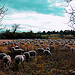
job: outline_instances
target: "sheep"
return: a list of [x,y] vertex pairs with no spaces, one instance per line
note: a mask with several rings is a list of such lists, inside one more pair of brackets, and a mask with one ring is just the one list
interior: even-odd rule
[[73,45],[72,41],[71,43],[70,41],[69,45]]
[[53,42],[50,42],[50,45],[53,45]]
[[27,42],[28,45],[30,45],[30,42]]
[[30,57],[30,53],[28,52],[24,52],[23,56],[24,54],[26,57],[26,62],[28,62],[28,60]]
[[15,58],[15,63],[19,64],[20,63],[24,62],[26,58],[25,55],[16,55]]
[[12,53],[15,49],[15,47],[12,47],[11,50]]
[[44,44],[44,42],[42,41],[40,41],[40,44]]
[[36,52],[35,50],[31,50],[30,52],[29,50],[30,56],[34,56],[36,58],[37,53]]
[[15,46],[15,49],[19,49],[19,46]]
[[21,41],[20,43],[23,45],[24,45],[24,42]]
[[50,42],[50,45],[53,45],[53,42]]
[[[17,54],[21,54],[25,51],[23,50],[19,48],[20,49],[15,49],[13,46],[11,52]],[[18,48],[18,47],[19,46],[15,47]]]
[[61,43],[61,47],[64,47],[65,45],[65,43]]
[[34,44],[34,46],[38,46],[39,48],[39,44]]
[[73,70],[69,70],[69,73],[71,73],[71,75],[75,75],[75,71]]
[[2,57],[8,55],[4,53],[0,53],[0,59],[4,58]]
[[45,47],[47,48],[45,49],[50,51],[50,48],[49,47]]
[[74,40],[74,44],[75,46],[75,42]]
[[13,41],[11,41],[10,44],[13,45],[14,45]]
[[16,41],[14,41],[15,46],[19,45],[18,44],[18,42]]
[[64,46],[66,47],[66,50],[70,50],[71,46],[69,45]]
[[45,50],[42,48],[38,48],[38,52],[43,52]]
[[13,45],[14,44],[13,41],[8,41],[8,46],[9,44]]
[[73,54],[75,49],[73,47],[72,46],[70,49],[72,52]]
[[42,44],[41,46],[44,47],[46,46]]
[[7,42],[3,42],[3,46],[7,45]]
[[51,55],[52,57],[52,53],[48,50],[44,50],[43,53],[47,55]]
[[10,66],[11,61],[11,57],[9,55],[5,55],[3,58],[3,62],[5,65],[6,66]]
[[19,49],[14,49],[13,53],[18,54],[22,54],[24,51],[25,50]]
[[56,43],[54,44],[59,45],[59,42],[57,41],[54,42]]
[[10,43],[10,41],[8,41],[8,46]]

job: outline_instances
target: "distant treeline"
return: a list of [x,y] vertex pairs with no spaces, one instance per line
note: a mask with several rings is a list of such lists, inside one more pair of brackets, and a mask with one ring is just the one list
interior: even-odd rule
[[[20,33],[18,32],[14,33],[9,31],[11,30],[6,30],[5,32],[1,33],[0,34],[0,39],[31,39],[38,38],[36,39],[41,38],[41,39],[44,38],[46,39],[50,37],[50,35],[54,34],[57,35],[55,34],[61,35],[58,37],[63,38],[64,38],[64,35],[72,35],[74,36],[70,38],[72,38],[75,37],[75,31],[73,30],[69,30],[61,31],[63,30],[59,31],[52,31],[44,32],[46,31],[40,32],[40,31],[36,33],[32,32],[34,31],[26,32],[24,32]],[[46,37],[43,37],[43,35],[46,35]]]

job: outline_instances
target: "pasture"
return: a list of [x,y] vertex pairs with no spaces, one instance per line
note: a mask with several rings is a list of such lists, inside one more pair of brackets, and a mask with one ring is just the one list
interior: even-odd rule
[[[0,75],[74,75],[75,73],[75,39],[19,39],[15,40],[0,40],[0,53],[4,53],[11,56],[11,62],[9,66],[4,64],[3,59],[0,59]],[[33,50],[36,51],[36,58],[31,56],[29,58],[27,63],[26,60],[18,64],[16,64],[15,60],[15,56],[18,55],[23,55],[24,52],[28,52]],[[17,45],[23,52],[21,53],[20,51],[17,55],[16,52],[12,50],[12,48],[13,46],[16,50]],[[44,50],[48,50],[52,53],[50,54],[45,54],[44,51],[38,51],[39,48],[42,48]]]

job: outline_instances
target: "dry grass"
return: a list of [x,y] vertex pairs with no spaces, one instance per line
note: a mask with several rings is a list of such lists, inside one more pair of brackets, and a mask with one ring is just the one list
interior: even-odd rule
[[[2,61],[0,61],[0,75],[3,75],[1,74],[6,75],[70,75],[72,74],[68,71],[71,70],[75,70],[75,60],[73,59],[75,54],[74,52],[73,55],[71,51],[66,51],[65,48],[60,48],[60,45],[55,45],[55,42],[52,46],[51,44],[51,48],[52,56],[47,56],[43,54],[39,54],[37,51],[37,58],[36,59],[30,58],[29,62],[28,63],[24,62],[21,64],[16,65],[14,62],[14,60],[12,60],[11,66],[7,68],[4,67],[2,63]],[[25,49],[23,50],[27,51],[31,50],[35,48],[36,52],[37,50],[37,47],[33,45],[35,44],[31,43],[30,45],[25,42],[25,45],[19,44],[20,48]],[[8,54],[12,53],[10,51],[11,45],[7,46],[1,46],[0,48],[0,52],[4,52]],[[48,44],[46,43],[45,42],[45,47],[43,48],[46,48]],[[37,43],[41,46],[39,43],[39,42]],[[74,48],[74,45],[73,46]]]

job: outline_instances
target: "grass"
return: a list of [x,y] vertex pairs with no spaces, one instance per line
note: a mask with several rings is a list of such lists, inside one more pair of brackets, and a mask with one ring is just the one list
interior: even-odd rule
[[[14,59],[12,60],[11,65],[7,68],[3,66],[2,61],[1,59],[0,62],[0,75],[69,75],[72,73],[69,73],[69,70],[75,70],[75,63],[73,59],[72,58],[72,52],[70,51],[66,51],[65,49],[63,50],[59,47],[61,46],[55,45],[55,47],[54,49],[52,45],[51,48],[52,56],[47,56],[43,54],[40,54],[37,52],[37,58],[36,59],[32,58],[30,58],[28,63],[26,62],[21,63],[17,65],[15,64]],[[6,46],[0,46],[0,52],[4,52],[8,54],[11,54],[10,50],[12,46],[10,45]],[[28,46],[26,42],[24,43],[27,45],[22,45],[21,43],[20,47],[26,51],[28,50],[28,51],[33,49],[34,44],[32,42],[32,46],[31,44],[29,45]],[[46,46],[45,47],[49,44],[45,43]],[[35,46],[36,50],[37,51],[37,49]],[[39,45],[39,42],[38,43]],[[31,47],[33,48],[30,48]]]

